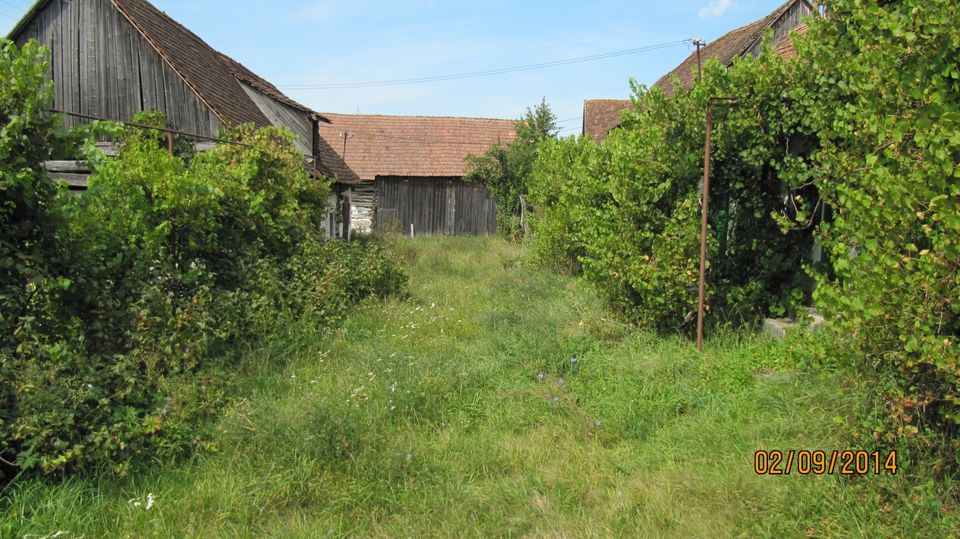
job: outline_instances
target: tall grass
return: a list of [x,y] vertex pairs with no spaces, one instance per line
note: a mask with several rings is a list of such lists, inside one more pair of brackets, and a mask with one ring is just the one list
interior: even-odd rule
[[919,472],[848,480],[831,477],[756,477],[752,454],[759,448],[847,448],[857,409],[870,390],[838,372],[797,368],[780,343],[759,336],[727,334],[711,338],[702,356],[685,339],[647,334],[617,322],[583,283],[531,267],[524,249],[493,239],[423,239],[397,242],[411,273],[411,297],[363,304],[336,333],[322,334],[305,322],[289,328],[249,355],[230,410],[210,430],[214,449],[180,465],[159,464],[154,472],[123,480],[94,476],[62,483],[22,482],[8,490],[0,510],[13,534],[68,537],[131,536],[436,537],[457,536],[632,537],[821,536],[947,536],[956,528],[955,505],[944,501],[941,488],[925,484]]

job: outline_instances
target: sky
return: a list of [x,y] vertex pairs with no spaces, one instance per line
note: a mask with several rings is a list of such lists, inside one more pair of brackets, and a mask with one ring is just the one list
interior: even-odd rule
[[[688,43],[605,59],[492,76],[409,85],[324,89],[296,87],[409,79],[501,69],[573,59],[699,38],[711,41],[730,30],[763,17],[781,5],[784,0],[670,0],[666,1],[418,0],[372,1],[356,0],[153,0],[154,4],[216,48],[239,61],[301,103],[319,112],[517,118],[545,98],[559,119],[564,135],[580,131],[584,99],[612,98],[625,99],[631,95],[630,80],[649,85],[678,64],[695,49]],[[0,0],[0,35],[5,35],[33,3],[29,0]]]

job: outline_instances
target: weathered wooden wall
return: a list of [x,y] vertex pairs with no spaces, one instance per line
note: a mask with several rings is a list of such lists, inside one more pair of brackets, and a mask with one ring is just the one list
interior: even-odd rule
[[408,234],[412,223],[415,235],[477,235],[490,234],[496,232],[496,207],[486,188],[482,185],[465,182],[457,178],[416,178],[386,177],[377,179],[376,229],[396,228]]
[[281,125],[289,127],[297,137],[296,145],[298,150],[305,155],[311,155],[312,151],[311,144],[313,137],[313,124],[308,114],[277,101],[245,83],[240,83],[242,88],[273,125]]
[[372,232],[374,227],[377,192],[376,186],[369,184],[360,184],[362,185],[352,186],[347,192],[350,202],[350,216],[351,228],[355,231],[366,233]]
[[[802,23],[803,18],[812,14],[812,11],[805,1],[797,1],[771,26],[772,35],[772,39],[774,43],[785,36]],[[759,56],[762,50],[763,40],[761,39],[752,45],[747,52],[754,56]]]
[[[51,0],[17,39],[20,45],[33,38],[50,48],[52,58],[49,75],[55,84],[55,108],[69,112],[81,113],[107,119],[127,121],[136,112],[146,110],[161,110],[166,112],[170,123],[175,129],[211,136],[220,128],[220,120],[130,23],[114,8],[109,0]],[[68,117],[67,126],[74,125],[78,120]]]

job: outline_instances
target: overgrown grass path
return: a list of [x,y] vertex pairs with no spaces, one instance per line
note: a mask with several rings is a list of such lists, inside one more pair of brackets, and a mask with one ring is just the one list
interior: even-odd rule
[[202,451],[190,462],[123,480],[105,478],[72,480],[59,486],[32,482],[18,487],[10,512],[38,536],[87,536],[234,537],[257,536],[298,537],[596,536],[665,537],[911,535],[920,523],[869,488],[831,477],[756,477],[752,468],[756,449],[842,447],[855,393],[830,374],[814,376],[786,366],[780,342],[734,335],[711,339],[703,356],[685,339],[659,337],[632,330],[615,321],[580,281],[533,268],[522,249],[494,239],[425,239],[398,242],[411,274],[411,297],[365,304],[332,336],[303,325],[291,327],[266,349],[253,353],[237,383],[239,398],[213,427],[211,451]]

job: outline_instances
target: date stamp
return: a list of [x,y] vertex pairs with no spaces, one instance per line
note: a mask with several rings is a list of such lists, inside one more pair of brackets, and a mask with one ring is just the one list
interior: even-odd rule
[[818,450],[757,450],[754,457],[754,472],[759,475],[789,475],[793,473],[801,475],[829,475],[838,474],[843,476],[888,474],[895,475],[898,469],[896,449],[891,451],[837,450],[826,451]]

